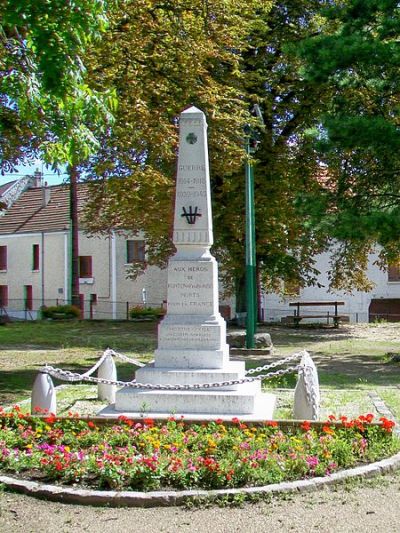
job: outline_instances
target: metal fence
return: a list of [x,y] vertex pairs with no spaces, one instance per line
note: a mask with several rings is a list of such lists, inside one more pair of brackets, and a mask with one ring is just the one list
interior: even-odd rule
[[[85,319],[102,320],[130,320],[130,309],[137,307],[145,307],[158,308],[165,307],[165,302],[142,302],[130,300],[113,302],[100,300],[94,301],[91,299],[85,300],[81,299],[79,307],[81,312],[81,318]],[[43,307],[50,307],[62,305],[68,305],[71,303],[61,298],[38,300],[34,299],[28,302],[24,299],[9,299],[6,305],[0,306],[0,316],[7,317],[16,320],[38,320],[42,318],[41,311]]]
[[[166,308],[166,301],[146,301],[145,305],[142,301],[129,300],[115,302],[98,298],[96,302],[91,299],[80,300],[81,318],[96,320],[130,320],[130,310],[135,307]],[[43,306],[48,307],[70,304],[60,297],[53,299],[34,299],[28,302],[24,299],[9,299],[5,306],[0,304],[0,317],[6,317],[17,320],[38,320],[42,318],[41,310]],[[355,323],[376,322],[400,322],[400,315],[392,313],[370,313],[366,312],[358,312],[340,313],[343,322]],[[293,324],[293,308],[283,309],[264,308],[261,312],[260,321],[267,324]],[[327,312],[325,318],[307,318],[307,315],[313,315],[314,311],[302,310],[303,324],[311,323],[332,324],[333,318],[333,312]],[[221,306],[219,310],[227,321],[231,318],[231,308],[227,306]],[[245,327],[246,319],[246,313],[238,313],[235,322]]]

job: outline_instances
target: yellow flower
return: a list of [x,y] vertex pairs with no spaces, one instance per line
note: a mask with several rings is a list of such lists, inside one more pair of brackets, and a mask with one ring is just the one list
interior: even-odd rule
[[70,452],[70,447],[69,446],[65,446],[64,449],[66,452]]
[[32,448],[32,444],[27,444],[25,447],[25,448],[30,449]]
[[47,425],[45,427],[46,431],[47,431],[51,430],[51,426]]

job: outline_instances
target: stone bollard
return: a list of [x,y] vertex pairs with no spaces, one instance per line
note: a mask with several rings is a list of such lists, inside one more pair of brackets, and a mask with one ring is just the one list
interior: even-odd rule
[[298,379],[294,394],[294,410],[293,415],[294,419],[305,420],[317,420],[319,415],[320,393],[318,375],[316,367],[310,355],[305,351],[300,362],[301,367],[299,370]]
[[49,374],[43,372],[39,372],[34,382],[31,397],[31,414],[37,414],[36,408],[42,410],[46,410],[50,413],[56,414],[57,407],[56,400],[56,391],[52,380]]
[[[115,381],[117,380],[117,375],[116,368],[113,357],[109,354],[108,354],[98,369],[97,376],[99,378]],[[107,401],[110,405],[111,404],[115,403],[116,385],[110,385],[99,383],[98,386],[98,399]]]

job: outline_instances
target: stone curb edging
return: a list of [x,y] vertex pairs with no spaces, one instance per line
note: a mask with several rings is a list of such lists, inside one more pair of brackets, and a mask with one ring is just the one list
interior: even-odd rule
[[104,491],[84,489],[78,489],[44,484],[0,475],[0,482],[10,489],[37,497],[53,501],[86,505],[107,505],[113,507],[148,507],[180,505],[193,501],[211,501],[226,497],[239,495],[248,496],[261,496],[269,494],[315,491],[322,487],[342,483],[349,479],[374,477],[381,474],[390,473],[400,468],[400,452],[391,457],[371,464],[337,472],[329,476],[289,482],[283,482],[266,486],[231,489],[209,490],[159,491],[146,492],[114,491]]

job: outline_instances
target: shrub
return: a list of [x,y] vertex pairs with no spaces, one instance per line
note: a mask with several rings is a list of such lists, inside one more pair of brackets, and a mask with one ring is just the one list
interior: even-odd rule
[[155,320],[160,318],[164,316],[165,312],[164,308],[159,307],[155,308],[147,307],[136,306],[131,308],[129,312],[131,319],[144,318]]
[[80,317],[80,310],[78,307],[71,305],[59,305],[57,306],[43,307],[41,310],[42,314],[42,318],[47,318],[55,320],[60,319],[71,319]]

